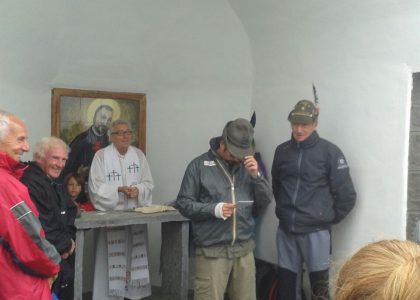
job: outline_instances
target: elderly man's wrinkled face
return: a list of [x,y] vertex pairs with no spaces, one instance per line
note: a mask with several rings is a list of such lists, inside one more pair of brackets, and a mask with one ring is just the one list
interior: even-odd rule
[[45,174],[51,178],[58,178],[60,174],[63,169],[68,158],[68,152],[66,148],[60,145],[53,146],[45,152],[45,157],[41,157],[36,160],[39,167],[43,170]]
[[123,124],[117,124],[111,128],[111,133],[110,140],[120,153],[123,154],[126,152],[132,141],[132,132],[127,125]]
[[28,152],[29,148],[27,132],[25,125],[19,120],[12,116],[10,119],[9,131],[8,132],[0,143],[0,150],[5,152],[12,158],[16,161],[20,161],[22,156],[24,152]]
[[113,115],[113,111],[105,107],[103,107],[96,113],[94,121],[94,128],[97,134],[102,135],[106,133],[109,127],[112,120]]
[[313,123],[306,124],[300,123],[291,123],[292,133],[293,137],[297,142],[301,142],[305,140],[313,133],[317,126],[317,121]]

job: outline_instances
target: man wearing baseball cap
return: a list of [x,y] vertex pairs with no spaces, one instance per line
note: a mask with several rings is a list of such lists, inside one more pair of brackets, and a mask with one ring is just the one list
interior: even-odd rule
[[228,122],[224,128],[221,137],[211,139],[209,151],[194,159],[187,167],[176,202],[177,209],[186,217],[191,219],[193,242],[195,249],[195,267],[194,300],[201,299],[223,300],[226,290],[230,300],[256,300],[255,279],[255,269],[253,251],[255,246],[254,237],[254,221],[252,215],[252,209],[254,205],[258,208],[265,208],[272,199],[272,192],[269,184],[258,171],[258,165],[253,156],[255,149],[255,145],[253,136],[254,130],[249,121],[241,118]]
[[272,183],[273,191],[276,202],[276,214],[280,221],[277,233],[278,266],[279,282],[278,299],[284,300],[301,299],[303,262],[309,274],[312,293],[312,299],[329,299],[328,284],[329,284],[330,238],[331,226],[338,223],[348,214],[355,204],[356,196],[346,160],[341,150],[335,145],[324,139],[320,138],[316,130],[319,111],[311,101],[301,100],[295,106],[289,115],[288,119],[291,123],[292,135],[291,139],[279,145],[276,149],[272,166]]

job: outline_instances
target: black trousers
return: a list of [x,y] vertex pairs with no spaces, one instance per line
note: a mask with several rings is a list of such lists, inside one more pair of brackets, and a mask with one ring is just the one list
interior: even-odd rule
[[74,273],[75,257],[74,253],[66,259],[60,262],[60,271],[57,278],[54,283],[51,290],[55,293],[59,300],[74,300]]
[[[278,281],[279,287],[277,295],[277,300],[296,300],[297,297],[296,292],[297,284],[297,280],[302,280],[302,278],[297,279],[297,274],[287,269],[279,268],[278,271]],[[309,272],[309,276],[311,287],[311,300],[329,300],[329,269],[321,271],[313,272]],[[305,298],[303,291],[301,298],[304,300]]]

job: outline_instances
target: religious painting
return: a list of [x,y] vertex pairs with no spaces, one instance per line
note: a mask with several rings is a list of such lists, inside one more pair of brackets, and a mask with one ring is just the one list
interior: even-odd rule
[[120,119],[129,123],[132,130],[132,135],[133,145],[139,148],[145,153],[146,143],[146,94],[138,93],[115,92],[80,90],[76,89],[54,88],[52,91],[51,125],[52,131],[52,135],[59,137],[67,143],[71,149],[67,163],[62,173],[63,176],[74,171],[86,178],[94,155],[96,151],[109,145],[108,129],[112,121]]

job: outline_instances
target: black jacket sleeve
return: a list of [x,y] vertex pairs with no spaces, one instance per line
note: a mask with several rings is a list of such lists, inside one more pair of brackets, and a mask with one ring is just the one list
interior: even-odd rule
[[280,177],[278,165],[279,163],[278,161],[279,157],[278,150],[279,148],[277,147],[274,155],[271,172],[272,180],[272,189],[274,197],[276,200],[277,201],[278,194],[279,188],[279,175]]
[[201,220],[215,219],[216,217],[214,212],[216,207],[217,203],[204,203],[199,201],[200,193],[200,186],[201,188],[200,177],[199,164],[197,160],[193,160],[188,166],[184,175],[182,182],[181,187],[176,200],[176,207],[180,212],[184,216],[192,220],[200,221]]
[[352,209],[354,207],[356,199],[356,194],[350,174],[349,168],[346,160],[342,152],[338,148],[332,155],[329,176],[330,187],[334,200],[335,219],[332,223],[337,223],[344,219]]

